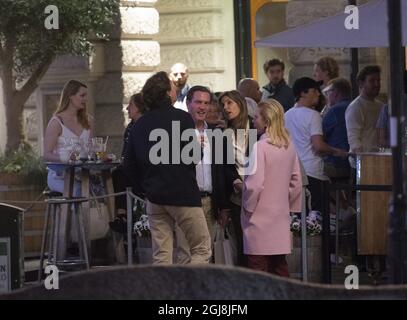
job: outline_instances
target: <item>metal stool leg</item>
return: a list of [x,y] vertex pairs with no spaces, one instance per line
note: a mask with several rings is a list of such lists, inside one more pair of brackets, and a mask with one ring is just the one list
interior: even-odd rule
[[80,248],[82,245],[84,257],[86,263],[87,269],[90,269],[90,265],[89,261],[88,250],[87,239],[84,226],[83,218],[83,214],[81,209],[81,205],[76,203],[75,206],[75,213],[77,216],[78,220],[78,224],[80,235],[80,237],[78,237],[78,244]]
[[335,263],[337,267],[339,263],[339,213],[339,191],[337,188],[336,193],[336,202],[335,206],[336,214],[336,218],[335,237]]
[[44,227],[43,231],[41,249],[40,257],[40,261],[38,277],[38,281],[41,282],[42,277],[43,273],[43,269],[45,253],[45,249],[48,238],[48,233],[50,214],[50,204],[47,204],[46,208],[45,219]]
[[54,227],[53,256],[53,264],[56,265],[59,259],[59,255],[60,253],[58,251],[59,237],[60,223],[60,216],[61,212],[60,207],[55,205],[54,210]]
[[56,261],[55,260],[54,243],[56,231],[56,221],[55,223],[57,206],[56,204],[51,204],[50,209],[50,222],[51,220],[50,227],[50,235],[48,245],[48,263],[52,263],[52,261]]

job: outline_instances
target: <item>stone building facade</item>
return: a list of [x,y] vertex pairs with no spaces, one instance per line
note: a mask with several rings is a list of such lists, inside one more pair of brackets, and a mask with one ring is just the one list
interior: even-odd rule
[[[230,90],[236,87],[236,73],[234,0],[127,0],[121,2],[120,15],[111,34],[109,42],[94,41],[95,51],[90,59],[63,55],[56,60],[40,83],[38,88],[26,104],[25,113],[25,127],[29,141],[41,152],[43,135],[49,119],[56,108],[61,90],[65,82],[71,79],[77,79],[88,84],[89,92],[89,111],[94,117],[97,136],[109,136],[109,150],[119,155],[122,145],[122,134],[128,121],[125,109],[131,95],[141,89],[145,81],[152,73],[160,70],[169,71],[171,65],[176,62],[181,62],[189,66],[190,76],[189,83],[207,85],[214,91]],[[348,0],[250,0],[251,6],[257,9],[252,14],[252,30],[253,40],[324,17],[333,15],[343,10]],[[284,60],[287,66],[287,77],[291,83],[300,76],[312,76],[313,63],[320,57],[327,55],[333,56],[339,61],[342,75],[346,77],[350,74],[350,53],[348,49],[310,48],[276,49],[253,49],[253,72],[263,86],[266,82],[261,66],[267,58],[278,57]],[[388,74],[386,49],[360,49],[360,65],[375,63],[381,65],[383,70],[382,92],[387,92],[387,80]],[[0,150],[4,150],[5,138],[4,119],[0,119]],[[2,107],[0,94],[0,113]],[[358,5],[366,1],[360,0]]]

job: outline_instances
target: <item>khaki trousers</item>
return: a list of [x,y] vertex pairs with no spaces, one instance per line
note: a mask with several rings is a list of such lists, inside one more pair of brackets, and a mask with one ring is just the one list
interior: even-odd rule
[[[174,260],[176,264],[186,264],[190,263],[191,259],[191,250],[187,240],[185,236],[180,227],[177,224],[175,227],[175,232],[177,244],[176,255]],[[203,197],[202,200],[202,206],[206,221],[207,226],[210,236],[211,243],[210,241],[211,248],[213,248],[213,244],[215,233],[216,220],[212,212],[212,202],[210,197]]]
[[185,235],[186,240],[190,248],[191,257],[190,264],[204,264],[208,263],[211,256],[210,238],[204,214],[201,207],[186,207],[159,205],[147,201],[147,211],[149,218],[150,229],[152,238],[153,260],[153,264],[173,264],[173,248],[174,238],[173,236],[175,223],[180,228]]

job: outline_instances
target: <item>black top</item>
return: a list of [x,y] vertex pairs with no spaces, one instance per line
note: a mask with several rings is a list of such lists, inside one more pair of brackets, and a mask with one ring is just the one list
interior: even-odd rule
[[285,112],[289,110],[295,103],[295,97],[292,89],[286,84],[285,80],[282,80],[278,85],[274,87],[270,83],[267,85],[263,87],[263,95],[262,100],[266,100],[271,98],[277,100],[283,107]]
[[127,146],[131,130],[131,129],[134,125],[136,122],[132,120],[128,125],[125,130],[123,140],[123,146],[121,156],[123,158],[125,157],[126,151]]
[[[220,164],[216,163],[216,154],[220,149],[212,147],[215,142],[213,137],[211,142],[210,140],[211,148],[211,167],[212,189],[212,193],[211,197],[212,203],[212,212],[215,217],[217,217],[219,209],[227,209],[230,207],[229,200],[232,189],[227,185],[227,176],[226,153],[226,145],[227,141],[225,137],[223,140],[223,146],[222,150],[223,154],[223,159],[224,163]],[[208,129],[215,131],[216,130],[223,130],[213,125],[208,124]]]
[[[154,204],[165,205],[193,207],[201,207],[201,199],[199,190],[196,179],[195,163],[185,164],[179,156],[184,147],[191,142],[197,144],[199,149],[201,148],[195,134],[190,136],[189,141],[181,141],[174,130],[174,138],[172,137],[174,124],[179,121],[181,134],[185,129],[196,129],[191,116],[187,112],[175,108],[169,104],[154,109],[143,115],[131,129],[127,149],[125,160],[125,166],[130,178],[132,181],[137,193],[143,192],[148,200]],[[154,141],[150,141],[150,133],[156,129],[162,129],[160,136],[167,133],[169,145],[165,145],[164,141],[159,138]],[[154,154],[168,158],[168,164],[159,163],[154,165],[150,158],[150,151]],[[180,149],[175,146],[173,151],[173,142],[178,141]],[[181,160],[179,162],[173,161],[175,157]],[[161,150],[157,152],[158,147],[162,146]]]

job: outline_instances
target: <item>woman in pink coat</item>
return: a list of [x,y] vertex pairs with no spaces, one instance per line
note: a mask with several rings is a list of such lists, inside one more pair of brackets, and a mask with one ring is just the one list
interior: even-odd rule
[[244,252],[248,257],[248,264],[249,268],[289,277],[286,255],[291,253],[290,212],[301,212],[301,195],[302,185],[299,161],[294,146],[284,125],[284,111],[280,103],[275,100],[271,99],[266,102],[260,103],[254,122],[255,126],[262,135],[252,151],[253,170],[245,177],[242,201],[241,223],[243,231],[244,243]]

